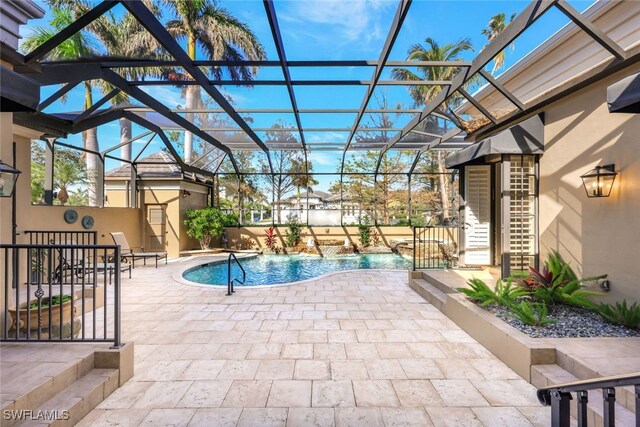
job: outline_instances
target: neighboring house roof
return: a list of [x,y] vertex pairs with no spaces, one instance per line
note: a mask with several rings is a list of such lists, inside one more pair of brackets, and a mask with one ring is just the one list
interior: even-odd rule
[[[155,178],[182,178],[181,168],[175,162],[172,156],[164,151],[160,151],[141,159],[136,162],[138,177],[142,179]],[[115,179],[119,178],[130,179],[131,175],[131,166],[127,164],[106,172],[106,178]],[[155,164],[145,164],[145,162],[150,163]]]
[[[323,191],[314,191],[310,193],[304,192],[300,194],[300,199],[310,199],[317,198],[324,202],[340,202],[340,195],[327,192]],[[293,204],[297,203],[297,194],[289,197],[282,200],[283,204],[289,202]],[[344,194],[342,200],[345,201],[352,201],[352,196]],[[314,204],[316,205],[321,203],[315,202],[309,202],[309,204]]]
[[[322,191],[318,191],[306,192],[307,191],[300,193],[300,197],[301,199],[312,198],[318,198],[323,201],[326,201],[329,197],[333,196],[332,194],[327,192]],[[295,194],[291,196],[284,199],[284,201],[292,201],[297,200],[298,196]]]

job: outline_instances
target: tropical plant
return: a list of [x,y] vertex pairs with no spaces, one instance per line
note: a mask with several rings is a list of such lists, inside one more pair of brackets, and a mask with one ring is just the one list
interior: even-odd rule
[[463,293],[482,306],[487,306],[495,303],[504,306],[510,307],[516,304],[517,299],[527,295],[527,291],[517,286],[514,286],[513,281],[509,279],[505,283],[499,278],[493,290],[483,281],[477,278],[472,278],[467,283],[469,288],[456,288],[459,292]]
[[371,241],[372,245],[376,247],[381,245],[382,243],[382,241],[380,235],[376,229],[373,229],[372,233],[371,231]]
[[285,240],[288,247],[294,247],[300,243],[302,239],[301,233],[302,231],[302,226],[295,215],[289,215],[287,219],[286,226],[287,227]]
[[640,307],[636,301],[632,305],[628,305],[626,299],[621,302],[617,302],[613,305],[602,303],[595,307],[597,311],[606,321],[617,324],[621,324],[628,327],[636,328],[640,327]]
[[590,308],[594,308],[594,304],[589,298],[603,294],[599,292],[585,290],[582,284],[584,282],[606,277],[605,275],[580,279],[570,266],[557,251],[551,251],[541,272],[531,266],[529,276],[520,282],[521,286],[528,291],[534,300],[548,304],[564,303],[565,304]]
[[[462,61],[461,55],[465,52],[474,50],[470,39],[462,39],[455,43],[440,44],[434,39],[429,37],[425,39],[426,46],[419,43],[411,46],[408,53],[407,61]],[[440,80],[452,80],[459,70],[454,67],[428,66],[418,66],[419,75],[406,68],[392,68],[392,78],[405,81]],[[450,186],[447,180],[447,169],[445,163],[445,155],[441,150],[436,153],[439,176],[439,186],[442,208],[443,222],[447,224],[450,220],[451,202],[449,198]],[[436,85],[417,85],[409,87],[409,92],[416,106],[425,105],[431,101],[442,91],[443,87]],[[448,101],[439,106],[436,110],[446,114],[450,108],[455,106],[461,99],[458,94],[451,95]],[[427,126],[438,128],[437,121],[434,116],[429,116]]]
[[473,278],[467,281],[468,288],[457,288],[457,290],[476,302],[480,305],[484,307],[496,302],[496,298],[495,294],[491,288],[482,280],[477,278]]
[[365,215],[359,216],[359,221],[357,229],[358,229],[358,236],[362,247],[365,248],[371,245],[371,232],[372,228],[369,217]]
[[548,317],[548,309],[546,304],[542,303],[536,303],[528,301],[522,301],[518,304],[514,304],[511,309],[514,316],[527,325],[542,326],[555,323],[555,320]]
[[268,227],[270,228],[264,230],[265,232],[265,240],[264,238],[265,246],[270,250],[275,252],[275,248],[277,244],[277,237],[276,232],[274,227]]
[[238,218],[233,214],[226,214],[218,209],[210,207],[201,209],[189,210],[185,214],[187,219],[183,222],[187,227],[187,235],[192,238],[198,239],[202,249],[209,249],[210,241],[213,237],[221,236],[223,234],[225,227],[234,225]]
[[[53,306],[62,304],[71,301],[71,296],[67,295],[55,295],[50,298],[45,299],[47,300],[42,301],[40,307],[44,308],[49,307],[49,305]],[[37,301],[30,304],[30,309],[37,309],[39,305]]]
[[[187,54],[192,60],[196,60],[197,48],[204,52],[208,60],[230,60],[234,61],[251,60],[264,60],[266,55],[263,47],[248,25],[238,19],[225,9],[212,0],[163,0],[164,4],[175,17],[164,25],[170,34],[180,41],[186,40]],[[213,78],[217,80],[221,79],[223,75],[223,69],[227,71],[232,80],[251,80],[257,71],[257,67],[239,66],[224,67],[208,67]],[[186,109],[196,109],[202,102],[199,86],[190,85],[186,89]],[[185,162],[191,162],[193,150],[193,136],[192,132],[185,132]],[[186,113],[186,119],[193,121],[193,113]]]
[[[500,33],[502,33],[507,26],[515,17],[516,13],[512,14],[508,22],[507,22],[505,13],[498,13],[491,18],[486,28],[481,31],[482,34],[486,36],[489,42],[493,41]],[[491,73],[494,74],[503,67],[505,59],[505,51],[503,50],[492,59],[494,64]],[[513,42],[511,45],[511,49],[515,48]]]

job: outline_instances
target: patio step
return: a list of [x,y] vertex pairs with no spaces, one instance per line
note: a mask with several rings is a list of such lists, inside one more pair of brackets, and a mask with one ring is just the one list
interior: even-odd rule
[[93,369],[53,397],[32,411],[34,417],[38,416],[39,419],[21,421],[13,425],[17,427],[50,425],[57,427],[74,426],[118,387],[118,369]]
[[[581,361],[576,359],[570,355],[556,348],[556,363],[565,370],[581,380],[585,380],[602,376],[601,374]],[[635,392],[633,387],[629,386],[627,387],[621,387],[616,389],[616,399],[624,406],[631,411],[635,413],[636,408],[635,403]]]
[[[86,356],[74,359],[68,363],[46,362],[38,363],[36,373],[33,364],[25,364],[15,363],[10,367],[3,366],[2,412],[27,409],[36,409],[91,371],[94,367],[94,352],[89,352]],[[3,420],[2,426],[12,426],[16,420]]]
[[[535,365],[531,367],[531,384],[538,388],[550,386],[557,384],[582,380],[558,365]],[[621,393],[622,388],[616,388],[615,420],[617,426],[628,426],[635,425],[635,414],[628,406],[628,399],[625,393]],[[588,425],[599,426],[603,426],[603,403],[602,392],[599,390],[592,390],[588,392],[588,408],[587,413]],[[576,418],[577,404],[575,398],[571,402],[571,416]]]
[[427,281],[423,279],[419,279],[413,278],[410,283],[410,287],[414,290],[439,310],[442,311],[444,305],[446,301],[446,294],[441,290]]

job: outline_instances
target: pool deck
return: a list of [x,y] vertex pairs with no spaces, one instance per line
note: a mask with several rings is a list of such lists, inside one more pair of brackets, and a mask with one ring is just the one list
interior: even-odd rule
[[172,278],[195,261],[186,260],[155,268],[135,268],[133,278],[123,280],[122,329],[124,341],[135,341],[135,376],[105,400],[77,425],[83,426],[136,425],[346,426],[451,425],[478,426],[549,426],[550,409],[539,405],[533,388],[409,287],[406,272],[345,271],[297,285],[256,288],[238,288],[232,297],[225,296],[226,289],[182,284]]

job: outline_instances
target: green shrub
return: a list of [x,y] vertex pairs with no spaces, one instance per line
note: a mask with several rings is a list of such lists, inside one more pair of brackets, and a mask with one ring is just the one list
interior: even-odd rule
[[[42,309],[43,308],[48,308],[50,303],[51,303],[51,307],[52,306],[60,305],[62,299],[62,303],[65,303],[72,300],[70,295],[55,295],[50,298],[46,298],[41,304]],[[38,307],[38,303],[36,302],[30,304],[30,309],[37,309]]]
[[548,309],[545,303],[536,303],[528,301],[522,301],[518,304],[514,304],[511,309],[514,316],[527,325],[542,326],[555,323],[555,320],[548,318]]
[[528,294],[525,290],[517,286],[513,286],[513,280],[510,279],[504,282],[499,278],[493,290],[481,279],[473,278],[468,281],[469,288],[458,288],[457,290],[463,293],[473,300],[477,302],[482,306],[487,306],[493,303],[505,306],[511,306],[515,304],[517,299]]
[[602,303],[596,307],[598,312],[606,321],[617,324],[621,324],[628,327],[637,328],[640,326],[640,306],[635,302],[628,307],[626,299],[621,302],[623,303],[617,302],[613,305]]
[[288,247],[294,247],[301,242],[302,238],[301,239],[302,226],[295,215],[291,215],[287,218],[286,225],[287,227],[285,240]]
[[588,278],[580,279],[567,262],[563,259],[559,253],[555,251],[551,251],[541,272],[530,266],[529,276],[520,280],[520,284],[523,289],[527,290],[534,300],[548,305],[559,303],[589,308],[593,310],[595,306],[589,297],[603,295],[599,292],[584,290],[582,283],[588,281],[606,277],[606,275]]
[[360,216],[359,219],[358,230],[358,234],[361,245],[364,248],[370,246],[371,242],[371,231],[372,227],[368,216]]
[[210,207],[207,208],[192,210],[187,210],[186,215],[187,219],[183,222],[187,227],[187,235],[192,238],[198,239],[202,249],[208,249],[209,247],[211,238],[222,235],[225,227],[238,224],[236,214],[226,214],[218,209]]

